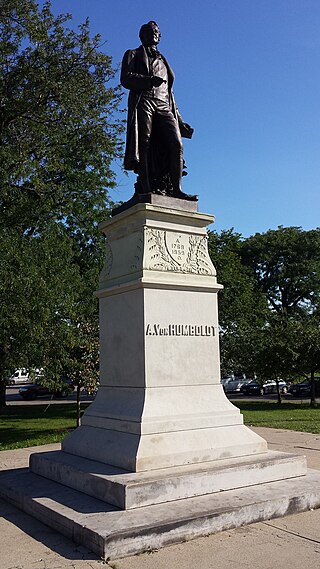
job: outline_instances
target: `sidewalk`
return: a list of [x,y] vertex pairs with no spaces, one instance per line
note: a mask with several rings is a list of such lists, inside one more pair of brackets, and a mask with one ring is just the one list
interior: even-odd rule
[[[110,562],[109,566],[119,569],[214,569],[272,569],[276,566],[280,569],[314,569],[320,566],[320,509],[239,528],[165,548],[158,551]],[[100,569],[109,565],[81,546],[77,546],[69,540],[6,502],[0,501],[0,526],[1,538],[0,569]],[[320,435],[283,430],[260,428],[252,429],[266,439],[271,450],[279,450],[306,455],[309,468],[320,470]],[[0,453],[0,470],[27,467],[29,453],[59,448],[59,445],[48,445],[44,447],[35,447],[13,451],[4,451]]]

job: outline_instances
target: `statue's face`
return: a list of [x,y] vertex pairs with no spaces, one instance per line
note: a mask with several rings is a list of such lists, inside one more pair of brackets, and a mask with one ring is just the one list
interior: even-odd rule
[[161,37],[160,29],[156,26],[155,25],[152,25],[148,26],[144,29],[142,38],[142,42],[145,47],[149,47],[151,46],[158,45],[159,42]]

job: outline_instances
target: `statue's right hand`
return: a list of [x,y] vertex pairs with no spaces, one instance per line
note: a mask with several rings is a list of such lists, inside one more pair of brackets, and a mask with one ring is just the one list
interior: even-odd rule
[[151,83],[152,87],[159,87],[161,84],[166,82],[166,80],[158,76],[152,76],[151,79]]

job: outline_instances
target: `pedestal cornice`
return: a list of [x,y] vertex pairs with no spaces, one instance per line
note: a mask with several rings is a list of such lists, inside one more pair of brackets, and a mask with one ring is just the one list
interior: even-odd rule
[[207,225],[213,221],[213,216],[205,214],[146,204],[138,204],[112,218],[99,226],[107,238],[105,260],[100,277],[100,287],[96,294],[100,296],[105,295],[108,288],[111,295],[126,287],[136,288],[140,286],[174,286],[195,289],[195,288],[217,290],[221,287],[216,283],[216,272],[208,253],[207,234]]

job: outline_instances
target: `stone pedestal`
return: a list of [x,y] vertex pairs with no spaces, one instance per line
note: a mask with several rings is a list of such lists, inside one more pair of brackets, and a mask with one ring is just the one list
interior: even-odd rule
[[66,452],[105,463],[135,472],[193,464],[264,453],[268,450],[265,441],[244,426],[239,410],[228,401],[220,384],[217,294],[221,286],[217,283],[215,270],[208,254],[207,241],[207,227],[214,217],[196,212],[196,204],[170,198],[164,199],[154,196],[154,203],[135,205],[102,225],[107,240],[105,261],[97,294],[100,300],[100,338],[101,383],[96,399],[85,412],[80,426],[63,441],[62,448]]
[[0,495],[65,535],[90,548],[105,559],[121,557],[214,532],[320,506],[320,474],[307,471],[305,457],[268,451],[265,441],[243,425],[240,411],[227,400],[220,383],[217,300],[219,288],[207,248],[207,226],[214,218],[197,212],[195,203],[152,195],[149,203],[138,203],[127,209],[123,206],[117,215],[101,227],[107,236],[106,256],[99,289],[101,326],[101,385],[95,400],[86,410],[81,425],[62,442],[62,451],[31,454],[29,472],[19,470],[0,473]]

